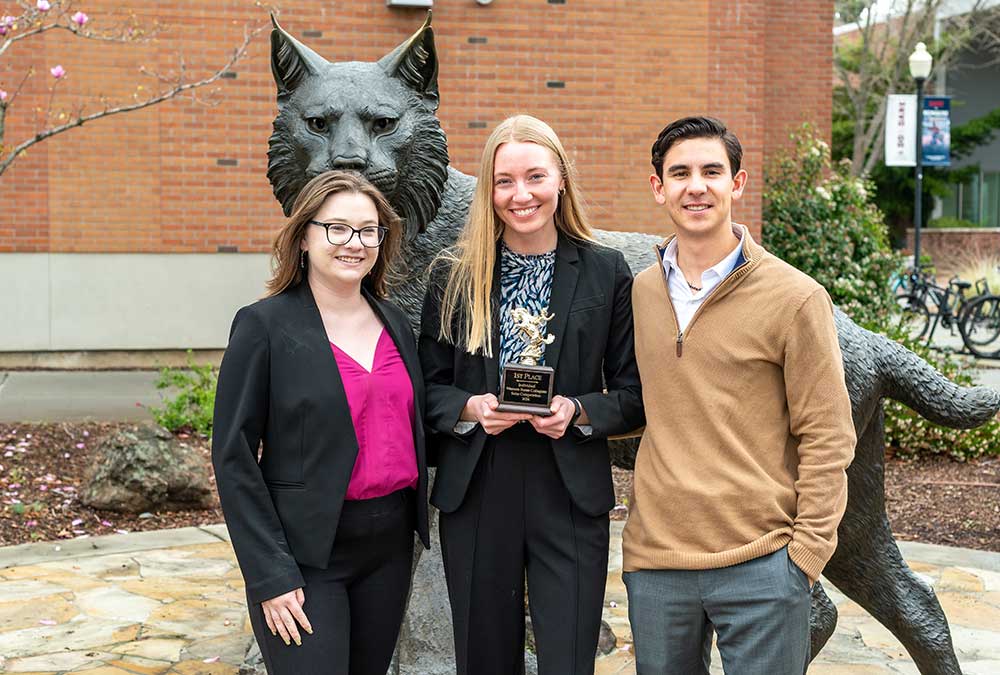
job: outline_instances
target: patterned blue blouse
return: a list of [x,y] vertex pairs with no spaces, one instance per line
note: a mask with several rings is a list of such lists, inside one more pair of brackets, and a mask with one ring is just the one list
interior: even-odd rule
[[[512,308],[522,307],[534,315],[538,315],[547,310],[550,300],[556,250],[537,255],[527,255],[514,252],[501,241],[500,277],[501,291],[500,320],[500,349],[498,361],[501,372],[505,364],[518,358],[525,344],[516,331],[511,313]],[[539,361],[539,365],[544,365],[544,355]]]

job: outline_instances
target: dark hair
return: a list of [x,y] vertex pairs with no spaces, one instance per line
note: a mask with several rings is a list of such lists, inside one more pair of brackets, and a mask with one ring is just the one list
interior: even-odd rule
[[664,158],[671,147],[679,141],[695,138],[717,138],[723,142],[730,164],[733,176],[740,170],[743,151],[740,143],[736,136],[726,128],[725,124],[717,119],[709,117],[685,117],[672,122],[662,130],[651,148],[652,164],[657,176],[662,180]]
[[304,273],[300,266],[299,246],[308,225],[328,197],[341,193],[355,193],[367,196],[375,205],[378,215],[379,225],[386,227],[388,231],[379,249],[379,255],[366,281],[376,296],[384,298],[387,292],[387,278],[394,274],[402,236],[402,222],[381,192],[360,174],[350,171],[335,171],[326,172],[315,177],[304,186],[295,199],[289,219],[275,237],[272,252],[272,277],[266,284],[268,296],[275,295],[304,279]]

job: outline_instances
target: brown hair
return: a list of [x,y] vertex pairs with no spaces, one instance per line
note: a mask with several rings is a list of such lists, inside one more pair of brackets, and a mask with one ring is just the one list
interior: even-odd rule
[[300,266],[300,246],[306,229],[327,198],[333,195],[346,192],[365,195],[371,199],[377,209],[379,225],[387,228],[386,236],[379,248],[379,255],[366,281],[375,295],[381,299],[387,295],[388,277],[394,277],[394,271],[401,242],[401,220],[382,193],[360,174],[348,171],[328,171],[313,178],[303,187],[295,199],[289,219],[275,237],[272,248],[272,276],[266,285],[268,297],[276,295],[303,280],[305,271]]
[[687,117],[676,120],[665,127],[661,132],[651,148],[651,162],[658,178],[663,179],[663,169],[664,157],[672,146],[680,141],[695,138],[717,138],[723,143],[730,165],[732,177],[740,171],[743,153],[742,147],[737,137],[717,118],[704,117]]

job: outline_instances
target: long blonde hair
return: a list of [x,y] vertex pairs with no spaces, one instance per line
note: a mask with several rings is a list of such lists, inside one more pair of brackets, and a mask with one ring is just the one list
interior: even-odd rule
[[548,149],[555,158],[564,183],[564,193],[560,196],[554,218],[555,227],[565,235],[582,242],[593,241],[592,231],[584,211],[575,169],[555,132],[545,122],[527,115],[517,115],[508,118],[497,126],[486,141],[477,177],[477,183],[466,224],[455,246],[439,254],[434,264],[443,263],[450,267],[441,300],[439,336],[444,340],[474,354],[493,356],[491,298],[497,243],[502,235],[503,223],[496,215],[493,205],[493,191],[495,156],[500,145],[509,142],[531,142]]
[[393,278],[402,236],[402,222],[382,193],[360,174],[354,172],[334,170],[316,176],[303,187],[295,199],[289,219],[275,237],[272,246],[272,278],[266,283],[267,297],[276,295],[305,279],[308,256],[302,256],[300,246],[307,227],[329,196],[344,192],[362,194],[370,198],[376,207],[379,224],[388,230],[378,252],[378,257],[367,279],[373,293],[380,298],[385,298],[387,291],[387,280]]

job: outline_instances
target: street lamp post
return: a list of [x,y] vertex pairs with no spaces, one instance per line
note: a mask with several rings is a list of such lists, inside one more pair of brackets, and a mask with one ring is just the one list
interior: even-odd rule
[[918,42],[913,52],[909,58],[909,70],[916,83],[916,125],[915,190],[914,213],[914,272],[919,275],[920,265],[920,250],[922,215],[922,175],[923,167],[922,144],[923,90],[924,83],[930,73],[933,61],[923,42]]

